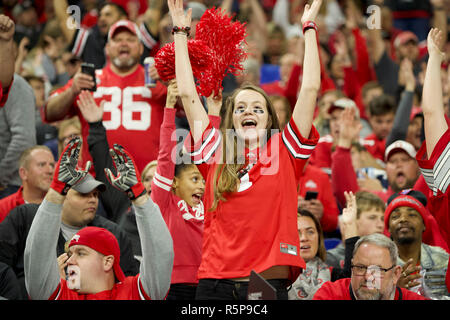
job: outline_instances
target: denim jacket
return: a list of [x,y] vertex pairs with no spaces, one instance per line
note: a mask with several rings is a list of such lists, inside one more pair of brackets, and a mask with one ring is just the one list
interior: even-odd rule
[[[449,258],[449,254],[442,248],[435,246],[430,246],[422,243],[421,248],[420,264],[422,269],[421,273],[422,277],[421,281],[422,285],[411,288],[410,291],[417,291],[421,294],[433,299],[449,299],[450,295],[445,284],[445,279]],[[398,264],[403,266],[405,262],[398,258]]]

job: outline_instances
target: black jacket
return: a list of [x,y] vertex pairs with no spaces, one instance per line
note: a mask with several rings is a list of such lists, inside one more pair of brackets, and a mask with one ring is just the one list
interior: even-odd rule
[[[23,257],[27,236],[33,220],[39,206],[36,204],[25,204],[13,209],[3,221],[0,225],[0,261],[12,267],[20,283],[22,293],[21,298],[26,300],[28,297],[25,287],[24,278],[24,266]],[[97,215],[88,226],[93,226],[105,228],[114,234],[118,241],[121,253],[120,260],[120,265],[125,275],[130,276],[136,275],[139,271],[139,263],[134,257],[131,242],[126,233],[115,223],[103,217]],[[65,239],[60,231],[55,259],[64,252]]]

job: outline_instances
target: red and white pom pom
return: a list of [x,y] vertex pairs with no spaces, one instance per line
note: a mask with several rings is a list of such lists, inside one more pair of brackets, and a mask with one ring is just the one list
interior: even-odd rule
[[[203,93],[209,91],[210,84],[207,83],[206,79],[210,79],[210,67],[215,64],[215,60],[216,60],[214,52],[202,41],[196,40],[188,40],[188,51],[194,77],[197,81],[198,88],[197,89],[199,93],[203,95]],[[175,47],[173,42],[167,44],[158,51],[155,57],[155,66],[162,81],[168,82],[176,77],[175,72]]]
[[[213,93],[216,97],[223,88],[222,82],[226,75],[230,73],[236,75],[243,71],[242,63],[247,56],[244,48],[246,33],[245,24],[232,21],[233,17],[226,14],[224,10],[215,8],[211,8],[204,13],[196,28],[195,40],[188,40],[188,46],[189,56],[197,88],[198,93],[207,97]],[[155,66],[162,81],[169,81],[175,78],[175,58],[174,43],[169,43],[160,49],[155,57]]]
[[233,22],[233,16],[227,15],[224,9],[214,8],[206,10],[196,27],[195,40],[201,40],[215,52],[215,56],[217,60],[215,64],[211,65],[211,71],[204,73],[205,79],[201,79],[200,82],[213,82],[203,89],[205,89],[205,95],[209,96],[213,91],[216,96],[222,88],[222,82],[225,76],[230,73],[237,76],[243,69],[242,63],[247,56],[244,47],[246,35],[245,25],[237,21]]

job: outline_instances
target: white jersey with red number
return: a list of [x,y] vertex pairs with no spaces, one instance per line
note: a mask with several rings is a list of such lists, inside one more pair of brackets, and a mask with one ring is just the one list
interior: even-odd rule
[[[196,163],[206,182],[204,198],[205,218],[201,262],[198,275],[199,279],[208,278],[222,279],[248,277],[252,270],[258,273],[278,265],[285,265],[290,267],[289,279],[293,282],[305,264],[299,253],[299,237],[297,229],[297,195],[299,182],[303,169],[319,138],[317,130],[312,126],[309,138],[303,138],[292,119],[282,132],[273,135],[259,153],[258,158],[250,170],[241,177],[238,191],[225,194],[226,201],[220,201],[215,211],[210,211],[214,198],[215,173],[222,148],[220,132],[210,124],[205,130],[200,141],[188,149],[192,160]],[[248,160],[255,156],[254,152],[249,152]]]
[[[157,158],[159,147],[159,132],[162,122],[167,90],[165,86],[158,82],[156,88],[149,88],[145,86],[144,68],[139,64],[136,71],[126,76],[120,76],[113,72],[109,64],[104,68],[96,71],[97,90],[92,94],[98,106],[104,100],[104,106],[103,125],[105,126],[109,145],[117,143],[123,146],[133,157],[139,170],[142,171],[147,163]],[[89,128],[88,124],[80,112],[76,99],[71,108],[69,116],[78,115],[82,127],[83,147],[83,165],[88,160],[92,161],[88,148],[87,139]],[[68,89],[73,84],[71,79],[65,86],[57,90],[52,96],[56,95]]]

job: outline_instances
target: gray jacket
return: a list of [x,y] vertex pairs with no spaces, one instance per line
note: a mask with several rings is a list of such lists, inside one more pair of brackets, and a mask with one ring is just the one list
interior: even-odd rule
[[9,185],[19,186],[22,184],[18,171],[18,161],[21,154],[24,150],[36,144],[35,113],[35,99],[33,91],[30,85],[20,76],[15,73],[13,83],[7,100],[4,106],[0,109],[0,186],[5,187]]

